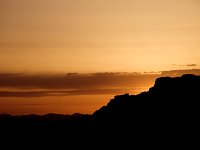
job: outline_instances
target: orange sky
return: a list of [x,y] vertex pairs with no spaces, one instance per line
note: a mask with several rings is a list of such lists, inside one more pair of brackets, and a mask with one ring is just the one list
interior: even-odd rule
[[0,53],[0,65],[1,71],[32,72],[39,72],[43,71],[54,72],[88,72],[113,71],[138,72],[167,70],[184,68],[185,64],[200,64],[200,1],[198,0],[83,0],[4,0],[0,0]]
[[[177,70],[196,69],[200,68],[200,0],[55,0],[0,0],[0,80],[5,82],[0,82],[0,113],[12,113],[16,114],[31,113],[42,113],[50,111],[61,113],[72,113],[80,110],[81,113],[90,113],[98,107],[105,103],[106,94],[108,96],[107,102],[113,95],[128,91],[132,88],[135,88],[135,93],[139,92],[138,88],[145,89],[152,85],[156,76],[149,78],[149,75],[145,81],[141,78],[137,78],[133,75],[124,74],[121,72],[137,72],[141,73],[146,72],[150,73],[168,70]],[[69,102],[69,99],[73,99],[83,102],[87,102],[86,97],[81,97],[87,93],[90,105],[80,105],[76,107]],[[78,73],[80,77],[72,75],[73,80],[81,80],[80,84],[74,83],[74,86],[69,82],[71,78],[67,75],[65,80],[63,80],[64,74],[74,72]],[[36,97],[31,99],[27,104],[23,95],[31,94]],[[78,91],[72,92],[66,97],[66,90],[69,92],[73,86]],[[33,100],[42,105],[31,105]],[[51,93],[63,95],[48,97]],[[49,101],[48,106],[41,104],[45,101]],[[108,72],[119,72],[114,75]],[[62,98],[65,103],[65,108],[62,104]],[[57,104],[54,108],[51,101]],[[52,80],[54,86],[49,86]],[[79,97],[74,98],[75,92]],[[169,75],[175,75],[171,71]],[[96,105],[92,109],[88,107]],[[91,96],[95,103],[91,101]],[[88,75],[93,78],[87,78]],[[87,74],[79,74],[80,73],[89,73]],[[102,80],[106,80],[100,84]],[[34,111],[28,107],[32,107]],[[86,84],[86,79],[89,84]]]
[[80,74],[76,73],[64,74],[39,74],[7,73],[0,73],[0,113],[18,114],[41,114],[54,113],[71,114],[79,112],[80,113],[88,113],[90,114],[104,105],[106,105],[109,101],[112,98],[116,95],[128,93],[133,94],[137,94],[143,91],[147,91],[149,87],[153,86],[156,78],[163,76],[180,76],[183,74],[195,74],[200,75],[200,69],[190,69],[186,70],[179,70],[163,71],[159,73],[148,73],[144,74],[134,73],[100,73]]

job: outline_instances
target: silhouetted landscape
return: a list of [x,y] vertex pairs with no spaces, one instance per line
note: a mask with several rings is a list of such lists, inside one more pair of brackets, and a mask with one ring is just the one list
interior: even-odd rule
[[[57,149],[77,150],[100,149],[120,149],[124,150],[135,149],[181,149],[200,149],[193,143],[199,143],[199,128],[200,72],[200,0],[55,0],[0,0],[0,126],[0,150],[13,149],[40,150]],[[188,142],[189,147],[185,146]]]
[[41,116],[39,115],[28,115],[14,116],[6,114],[0,114],[0,127],[1,133],[6,133],[6,135],[15,136],[24,134],[29,136],[35,135],[44,137],[51,134],[64,135],[71,138],[73,135],[77,139],[89,135],[93,137],[102,134],[114,132],[121,133],[135,133],[131,136],[147,136],[156,135],[160,137],[168,135],[179,136],[183,136],[191,133],[195,133],[199,127],[199,111],[200,87],[199,89],[200,81],[200,76],[196,76],[191,74],[187,74],[180,77],[162,77],[155,80],[155,85],[146,92],[136,95],[131,95],[127,94],[115,96],[106,106],[104,106],[90,115],[85,115],[77,113],[72,115],[50,114]]

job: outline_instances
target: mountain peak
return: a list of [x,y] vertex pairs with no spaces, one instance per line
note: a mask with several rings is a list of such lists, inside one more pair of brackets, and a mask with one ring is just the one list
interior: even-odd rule
[[169,118],[174,119],[178,116],[179,120],[180,118],[184,119],[184,115],[195,117],[199,108],[200,92],[200,76],[190,74],[186,74],[179,77],[163,77],[159,78],[155,81],[155,85],[149,89],[149,91],[136,95],[130,95],[128,94],[115,96],[107,105],[94,112],[93,116],[102,122],[110,122],[114,123],[119,122],[125,122],[120,120],[122,119],[129,122],[136,122],[140,120],[148,119],[157,120],[157,121],[161,119],[168,120]]

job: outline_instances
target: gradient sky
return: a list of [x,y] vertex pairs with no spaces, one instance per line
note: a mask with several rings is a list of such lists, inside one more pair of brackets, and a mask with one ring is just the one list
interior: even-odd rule
[[0,113],[24,114],[31,113],[42,114],[50,112],[59,113],[73,113],[77,112],[86,113],[91,113],[106,103],[114,95],[129,92],[134,94],[146,90],[153,85],[156,78],[162,76],[175,76],[187,73],[191,73],[200,74],[200,0],[0,0]]
[[123,71],[128,72],[132,71],[137,72],[167,70],[185,68],[185,64],[200,64],[200,0],[55,0],[0,0],[0,65],[1,71],[32,72],[39,72],[43,71],[54,72],[78,72]]

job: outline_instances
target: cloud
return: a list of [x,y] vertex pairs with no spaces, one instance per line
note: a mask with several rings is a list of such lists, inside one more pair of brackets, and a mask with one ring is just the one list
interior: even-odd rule
[[49,94],[49,92],[41,91],[28,91],[24,92],[22,91],[0,91],[0,97],[39,97],[48,96]]
[[0,73],[0,97],[34,97],[53,96],[57,96],[80,95],[102,95],[102,94],[106,95],[110,94],[113,95],[127,93],[134,93],[136,94],[142,91],[147,89],[148,87],[153,85],[155,79],[157,78],[158,74],[144,73],[146,74],[130,73],[125,73],[119,72],[117,73],[95,73],[81,74],[77,73],[59,74],[28,74]]
[[0,97],[34,97],[53,96],[57,96],[80,95],[96,95],[109,94],[114,95],[118,94],[129,93],[136,94],[145,90],[152,86],[157,78],[163,76],[180,76],[184,74],[193,74],[200,75],[200,69],[190,69],[188,70],[179,70],[161,71],[159,74],[154,72],[152,73],[146,73],[142,74],[138,73],[124,73],[120,72],[116,73],[111,72],[111,73],[106,72],[104,73],[94,73],[82,74],[78,73],[56,74],[29,74],[17,73],[19,74],[13,73],[0,73]]
[[102,73],[80,74],[76,73],[62,74],[53,75],[43,74],[32,75],[24,74],[2,74],[4,73],[0,74],[0,88],[4,88],[25,89],[79,89],[108,88],[139,87],[145,84],[146,82],[148,84],[152,83],[152,79],[154,79],[158,76],[154,74],[147,74],[125,73]]
[[183,65],[177,64],[173,64],[173,66],[186,67],[190,67],[197,66],[197,64],[189,64]]
[[188,64],[187,66],[189,67],[196,66],[198,65],[196,64]]
[[97,95],[116,94],[130,93],[132,91],[129,89],[78,89],[80,90],[75,90],[57,91],[0,91],[0,97],[36,97],[53,96],[64,96],[81,95]]
[[160,76],[173,76],[171,77],[176,76],[182,76],[184,74],[191,74],[200,75],[200,69],[189,69],[187,70],[174,70],[166,71],[162,71]]

